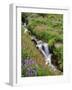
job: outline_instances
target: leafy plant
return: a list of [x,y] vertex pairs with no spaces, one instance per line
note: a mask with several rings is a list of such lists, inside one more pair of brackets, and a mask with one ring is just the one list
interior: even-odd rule
[[59,70],[60,69],[62,72],[63,70],[63,46],[61,46],[57,48],[54,48],[53,53],[55,59],[57,60],[58,64],[57,66]]

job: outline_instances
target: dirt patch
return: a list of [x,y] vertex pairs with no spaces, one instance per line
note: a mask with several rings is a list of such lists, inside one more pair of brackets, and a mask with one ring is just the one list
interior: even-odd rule
[[47,25],[41,24],[42,25],[37,25],[35,28],[35,30],[40,31],[44,31],[48,29]]

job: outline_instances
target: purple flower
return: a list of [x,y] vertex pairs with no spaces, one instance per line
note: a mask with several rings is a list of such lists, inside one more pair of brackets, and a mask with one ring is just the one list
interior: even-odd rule
[[36,62],[32,59],[24,59],[26,60],[22,60],[22,69],[26,70],[25,71],[25,75],[28,76],[37,76],[37,66]]

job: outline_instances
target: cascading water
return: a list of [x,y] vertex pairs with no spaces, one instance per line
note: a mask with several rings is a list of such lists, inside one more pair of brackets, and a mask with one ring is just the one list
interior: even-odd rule
[[47,56],[49,55],[49,51],[48,44],[46,43],[44,43],[42,47],[43,47],[45,52]]
[[56,70],[55,66],[51,63],[51,53],[50,55],[48,44],[41,41],[42,40],[39,41],[35,40],[37,41],[37,45],[36,45],[42,53],[43,54],[45,58],[46,64],[49,64],[51,68],[55,71]]
[[37,41],[37,45],[36,45],[42,53],[43,54],[45,58],[46,64],[48,63],[51,64],[51,54],[49,53],[49,49],[48,44],[43,42],[40,40],[41,41]]
[[28,30],[26,27],[26,23],[23,24],[24,28],[24,32],[25,34]]

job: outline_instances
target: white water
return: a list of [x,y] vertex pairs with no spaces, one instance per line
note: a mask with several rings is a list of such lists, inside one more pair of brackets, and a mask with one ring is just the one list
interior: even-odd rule
[[46,65],[47,64],[49,63],[51,66],[51,53],[50,55],[49,50],[48,43],[46,43],[40,40],[37,40],[33,35],[32,40],[36,42],[37,45],[35,46],[38,48],[45,58]]
[[49,54],[49,51],[48,44],[46,43],[43,44],[44,50],[45,51],[47,58]]
[[45,63],[48,64],[49,64],[49,65],[55,72],[56,68],[51,62],[51,53],[50,55],[48,44],[43,42],[40,40],[39,42],[38,40],[36,47],[38,47],[40,51],[41,51],[45,58]]
[[37,46],[44,56],[45,58],[46,64],[49,64],[47,63],[51,64],[51,54],[49,53],[49,49],[48,44],[41,41],[38,41],[36,46]]
[[28,30],[26,27],[26,23],[23,24],[24,28],[24,32],[25,34]]

